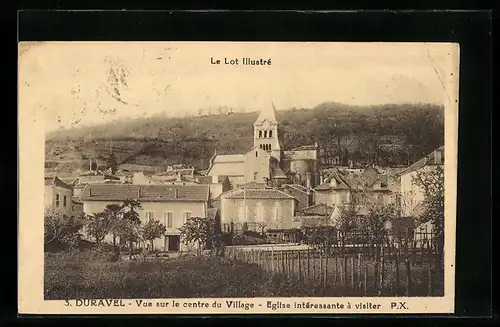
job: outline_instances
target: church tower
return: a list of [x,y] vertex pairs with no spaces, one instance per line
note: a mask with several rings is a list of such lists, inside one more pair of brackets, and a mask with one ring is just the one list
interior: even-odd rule
[[276,110],[273,102],[272,109],[263,109],[254,124],[254,146],[258,146],[262,149],[268,152],[271,156],[275,158],[279,161],[281,161],[281,147],[278,122],[276,118]]

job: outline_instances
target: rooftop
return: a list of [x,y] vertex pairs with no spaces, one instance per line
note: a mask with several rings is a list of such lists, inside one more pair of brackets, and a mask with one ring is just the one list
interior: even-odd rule
[[63,182],[62,180],[57,177],[45,177],[44,181],[44,185],[47,186],[51,185],[54,186],[69,189],[71,190],[72,188],[71,186]]
[[189,201],[203,202],[208,200],[209,194],[209,187],[206,185],[145,185],[123,184],[89,184],[84,189],[80,198],[81,201],[123,201],[127,199],[135,199],[146,202]]
[[399,172],[399,175],[401,175],[412,172],[423,167],[427,165],[440,165],[444,164],[444,146],[441,146],[432,152],[428,154],[403,170]]
[[243,198],[250,199],[295,199],[294,197],[287,194],[279,190],[275,189],[265,188],[259,189],[239,189],[232,193],[225,198],[230,199],[245,199]]

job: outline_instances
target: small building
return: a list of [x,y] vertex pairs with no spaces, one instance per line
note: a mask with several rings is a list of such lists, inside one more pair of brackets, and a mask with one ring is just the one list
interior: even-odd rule
[[73,215],[71,201],[73,194],[73,190],[71,186],[65,183],[57,177],[46,177],[44,183],[44,205],[46,210],[54,210],[58,212],[69,216]]
[[[190,217],[207,217],[210,198],[209,187],[205,185],[154,185],[120,184],[88,184],[85,188],[80,199],[83,204],[83,211],[87,214],[102,212],[108,204],[121,204],[128,199],[134,199],[139,201],[142,207],[138,211],[142,224],[151,219],[160,221],[166,228],[166,233],[162,238],[155,240],[154,248],[163,251],[185,251],[193,249],[193,244],[184,245],[179,230]],[[110,234],[106,239],[111,242],[112,238]]]
[[444,145],[435,150],[398,173],[401,184],[401,191],[403,213],[408,216],[419,216],[415,209],[418,209],[418,205],[424,200],[424,195],[423,191],[419,186],[415,184],[414,180],[420,172],[432,171],[438,168],[444,169]]
[[226,232],[231,231],[238,233],[243,231],[243,225],[248,226],[248,230],[258,232],[262,232],[270,228],[277,229],[289,229],[293,227],[293,218],[297,200],[292,196],[274,188],[244,188],[242,189],[237,189],[221,194],[220,198],[221,218],[222,229]]

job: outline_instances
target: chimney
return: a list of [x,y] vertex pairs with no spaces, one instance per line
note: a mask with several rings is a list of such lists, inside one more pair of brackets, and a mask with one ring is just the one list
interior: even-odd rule
[[175,198],[178,198],[179,196],[178,192],[178,188],[176,188],[174,189],[175,195],[174,194]]
[[312,185],[311,184],[311,174],[312,173],[308,172],[306,174],[306,187],[309,189],[307,190],[311,189]]
[[92,171],[92,159],[89,159],[89,171]]
[[140,187],[137,191],[137,197],[140,198],[141,196],[141,194]]
[[89,188],[89,196],[92,197],[92,190],[93,189]]

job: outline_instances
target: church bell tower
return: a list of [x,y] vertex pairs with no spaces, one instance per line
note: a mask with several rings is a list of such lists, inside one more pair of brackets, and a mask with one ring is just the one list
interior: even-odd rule
[[260,114],[254,124],[254,146],[258,146],[262,149],[268,152],[271,156],[275,158],[279,161],[281,161],[281,148],[278,122],[276,118],[276,110],[273,102],[272,109],[265,109],[261,110]]

